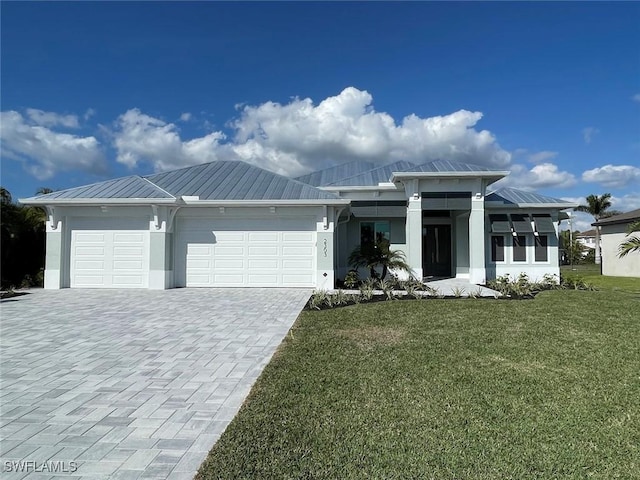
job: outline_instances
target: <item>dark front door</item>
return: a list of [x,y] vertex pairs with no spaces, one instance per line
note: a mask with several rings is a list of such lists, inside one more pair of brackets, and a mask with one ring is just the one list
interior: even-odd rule
[[423,272],[425,277],[433,276],[438,277],[451,277],[451,225],[423,225]]

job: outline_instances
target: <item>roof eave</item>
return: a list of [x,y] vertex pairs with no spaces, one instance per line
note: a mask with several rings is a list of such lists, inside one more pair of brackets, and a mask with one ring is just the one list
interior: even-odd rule
[[350,204],[350,200],[346,199],[337,198],[335,199],[310,199],[298,200],[294,199],[288,200],[228,200],[198,200],[182,199],[181,205],[200,207],[215,206],[238,206],[242,207],[255,206],[306,206],[329,205],[346,205]]
[[19,199],[18,202],[25,205],[57,205],[80,206],[109,205],[146,205],[169,204],[176,204],[179,202],[174,198],[87,198],[48,198],[29,197],[31,198]]
[[357,191],[374,191],[378,190],[389,191],[399,191],[398,187],[392,183],[385,183],[372,186],[331,186],[317,187],[323,190],[334,192]]
[[545,208],[565,210],[566,209],[571,209],[576,207],[580,204],[568,203],[512,203],[506,204],[498,202],[490,201],[485,202],[485,206],[491,208],[502,208],[507,209],[516,207],[519,208]]
[[448,178],[458,178],[462,177],[467,178],[479,177],[499,180],[509,175],[510,171],[469,171],[465,172],[392,172],[391,182],[393,182],[405,179],[443,177]]

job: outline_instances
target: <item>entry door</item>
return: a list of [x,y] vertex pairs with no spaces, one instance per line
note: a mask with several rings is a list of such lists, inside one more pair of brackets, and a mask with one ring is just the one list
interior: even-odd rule
[[425,276],[446,277],[451,277],[451,225],[425,225],[423,228],[423,271]]

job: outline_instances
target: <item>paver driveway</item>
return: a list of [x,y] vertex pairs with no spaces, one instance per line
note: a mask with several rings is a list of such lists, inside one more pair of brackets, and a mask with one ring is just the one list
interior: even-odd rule
[[[47,470],[58,469],[57,476],[91,478],[192,478],[201,462],[240,407],[253,384],[301,310],[311,291],[294,289],[178,289],[165,291],[83,290],[38,291],[3,301],[0,310],[1,399],[0,452],[3,478],[54,478]],[[31,473],[9,473],[19,466],[11,460],[28,462],[21,467]]]

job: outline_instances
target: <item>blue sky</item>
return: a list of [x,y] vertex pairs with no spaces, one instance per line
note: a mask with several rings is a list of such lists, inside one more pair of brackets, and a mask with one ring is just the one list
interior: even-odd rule
[[381,163],[401,159],[418,162],[446,158],[499,167],[513,171],[504,184],[579,201],[587,194],[612,192],[616,210],[640,209],[640,28],[640,3],[309,3],[128,3],[70,3],[2,2],[1,35],[2,185],[16,197],[31,196],[40,185],[60,189],[131,174],[141,174],[220,159],[238,158],[281,173],[296,175],[344,161],[365,158]]

